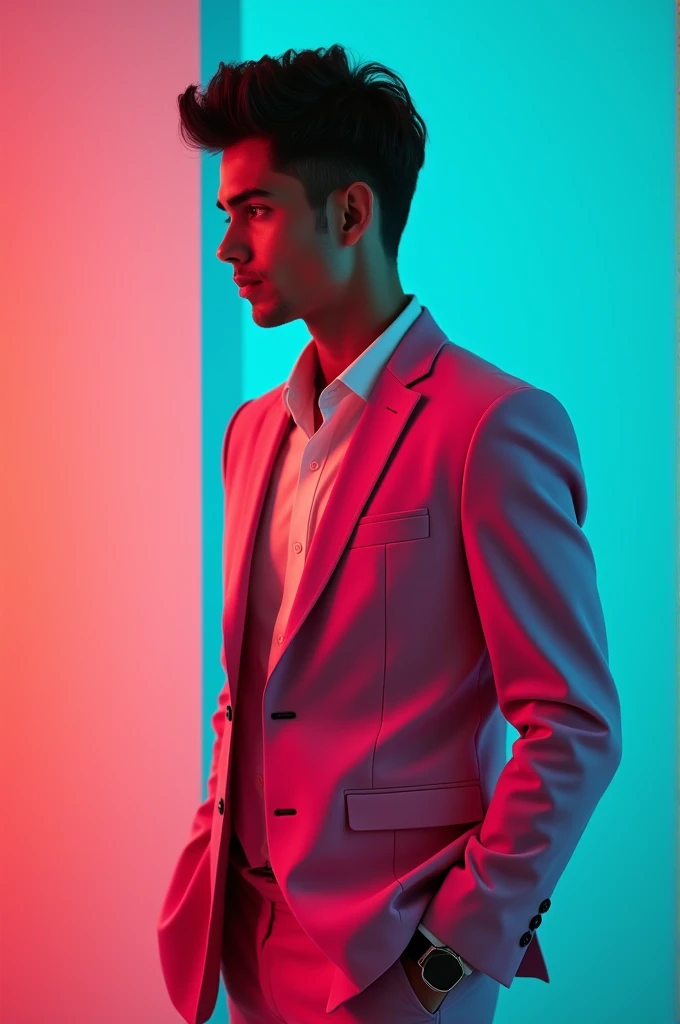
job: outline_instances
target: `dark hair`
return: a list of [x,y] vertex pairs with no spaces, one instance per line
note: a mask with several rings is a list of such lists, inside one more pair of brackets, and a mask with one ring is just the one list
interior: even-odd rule
[[[327,232],[326,203],[331,192],[359,180],[367,181],[380,203],[380,238],[388,261],[396,263],[400,240],[407,220],[419,172],[424,163],[427,129],[400,77],[377,62],[350,69],[345,48],[336,43],[326,50],[287,50],[279,59],[264,55],[260,60],[220,65],[203,94],[197,95],[198,86],[192,84],[178,98],[181,137],[191,146],[215,154],[248,137],[267,139],[272,170],[300,179],[310,206],[317,211],[316,231]],[[387,81],[370,79],[374,73],[387,75]]]

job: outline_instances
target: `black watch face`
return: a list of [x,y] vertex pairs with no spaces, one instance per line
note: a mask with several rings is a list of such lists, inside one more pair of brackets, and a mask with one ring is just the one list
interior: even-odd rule
[[464,973],[463,968],[455,958],[448,954],[441,954],[433,953],[428,959],[424,967],[424,977],[427,982],[439,989],[449,989],[458,982]]

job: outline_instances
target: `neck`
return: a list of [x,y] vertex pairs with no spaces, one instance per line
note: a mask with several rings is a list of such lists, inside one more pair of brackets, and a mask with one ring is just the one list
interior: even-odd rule
[[322,341],[315,335],[318,365],[316,379],[317,395],[348,366],[387,329],[407,306],[411,300],[399,287],[398,292],[392,295],[389,301],[385,302],[379,310],[372,310],[370,314],[362,316],[359,306],[359,322],[344,324],[344,329],[331,340],[326,335]]

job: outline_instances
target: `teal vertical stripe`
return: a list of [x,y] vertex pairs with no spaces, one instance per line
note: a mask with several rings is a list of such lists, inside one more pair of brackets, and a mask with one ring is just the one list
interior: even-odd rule
[[[202,389],[203,551],[202,593],[203,601],[202,792],[202,801],[206,798],[214,736],[211,721],[225,679],[219,656],[222,639],[222,559],[223,495],[221,472],[221,450],[224,433],[233,413],[243,401],[243,345],[241,301],[232,282],[233,268],[216,258],[216,251],[224,232],[223,214],[215,208],[221,156],[201,153],[201,285]],[[200,6],[200,85],[204,89],[220,63],[242,60],[240,0],[203,0]],[[215,1009],[210,1024],[229,1024],[224,984],[221,980]]]
[[[232,283],[232,267],[217,259],[216,252],[224,231],[223,214],[215,208],[221,156],[201,153],[201,259],[202,419],[203,570],[202,575],[203,613],[202,617],[203,683],[202,800],[207,796],[207,784],[214,738],[211,721],[224,680],[219,654],[221,645],[223,492],[221,474],[221,452],[223,436],[231,416],[242,401],[242,364],[243,344],[239,294]],[[241,10],[239,0],[204,0],[201,6],[200,59],[200,85],[203,90],[222,60],[226,63],[241,59]]]

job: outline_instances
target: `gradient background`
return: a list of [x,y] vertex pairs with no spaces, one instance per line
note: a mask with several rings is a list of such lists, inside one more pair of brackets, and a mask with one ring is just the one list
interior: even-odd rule
[[[224,681],[219,658],[221,639],[222,438],[236,406],[284,381],[309,336],[302,320],[269,332],[257,327],[215,253],[225,227],[216,205],[219,159],[187,151],[179,141],[176,97],[191,81],[206,85],[219,63],[341,42],[360,60],[379,60],[402,75],[431,135],[398,260],[402,285],[425,303],[449,338],[559,397],[571,415],[579,441],[590,499],[585,530],[594,551],[614,673],[623,706],[624,759],[557,888],[541,935],[552,983],[523,979],[502,990],[495,1024],[673,1024],[678,1018],[678,731],[676,110],[677,12],[671,0],[484,3],[327,0],[155,3],[145,0],[7,3],[0,8],[1,161],[0,330],[1,600],[0,1021],[4,1024],[167,1024],[178,1019],[163,986],[155,930],[160,904],[205,787],[212,743],[210,720]],[[228,1020],[222,983],[213,1021]]]

